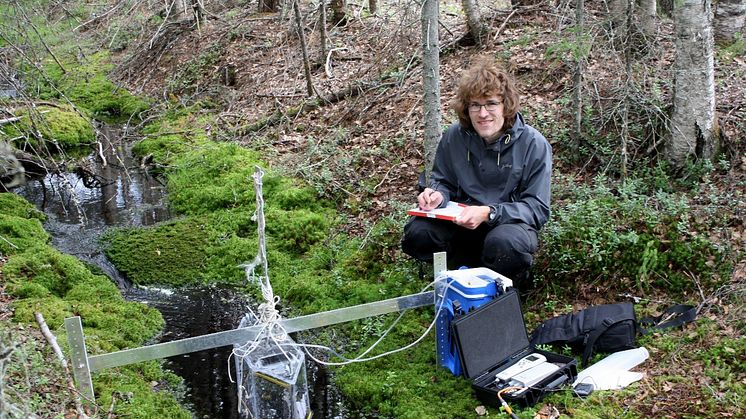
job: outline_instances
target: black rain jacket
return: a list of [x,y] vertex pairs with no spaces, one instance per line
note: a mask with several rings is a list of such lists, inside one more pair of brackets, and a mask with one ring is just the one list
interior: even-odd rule
[[489,145],[473,130],[467,130],[458,123],[453,124],[442,136],[437,149],[430,180],[430,187],[444,195],[443,207],[450,201],[459,202],[471,205],[486,205],[496,208],[497,217],[487,224],[493,226],[506,223],[525,223],[538,230],[545,224],[550,215],[550,180],[552,168],[552,148],[542,134],[529,125],[525,124],[522,116],[517,113],[514,125],[494,143]]

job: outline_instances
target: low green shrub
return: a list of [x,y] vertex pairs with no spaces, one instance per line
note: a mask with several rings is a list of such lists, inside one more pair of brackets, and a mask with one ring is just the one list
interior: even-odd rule
[[551,220],[542,231],[542,244],[538,253],[534,272],[543,282],[560,285],[576,285],[576,278],[595,278],[611,290],[628,289],[633,286],[643,293],[654,285],[673,292],[682,292],[691,287],[692,274],[700,279],[709,289],[722,281],[721,275],[728,265],[721,250],[693,229],[689,221],[690,208],[686,196],[660,192],[649,196],[641,182],[629,181],[612,190],[607,185],[607,180],[601,178],[591,187],[580,186],[565,199],[564,205],[555,205]]

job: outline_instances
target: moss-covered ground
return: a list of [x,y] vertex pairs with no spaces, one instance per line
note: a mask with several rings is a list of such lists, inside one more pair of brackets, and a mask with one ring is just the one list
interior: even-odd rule
[[[164,324],[159,312],[140,303],[124,301],[119,290],[108,277],[93,274],[83,263],[74,257],[60,253],[48,243],[49,238],[40,221],[44,218],[32,205],[15,194],[1,193],[0,200],[0,234],[3,243],[2,254],[3,262],[0,274],[3,302],[11,301],[12,319],[16,325],[36,325],[35,313],[41,313],[48,325],[56,334],[60,345],[67,351],[66,335],[62,325],[66,317],[81,316],[89,353],[109,352],[139,346],[156,336]],[[59,387],[60,394],[66,394],[65,378],[57,362],[50,365],[51,359],[36,355],[41,347],[48,353],[52,350],[38,339],[18,339],[19,329],[4,318],[0,326],[8,340],[2,344],[8,351],[8,366],[5,372],[5,404],[13,407],[13,412],[46,417],[64,414],[70,403],[59,403],[59,399],[45,397],[43,389],[50,385]],[[99,406],[110,406],[112,397],[119,397],[116,414],[134,417],[188,417],[187,413],[177,402],[171,389],[177,389],[181,379],[163,371],[155,361],[95,374],[94,386]],[[158,383],[162,391],[154,391],[152,383]],[[123,394],[127,401],[122,403]]]

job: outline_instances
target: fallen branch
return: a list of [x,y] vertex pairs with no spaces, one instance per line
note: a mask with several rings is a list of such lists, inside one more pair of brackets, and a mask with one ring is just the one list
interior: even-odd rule
[[498,29],[495,33],[493,37],[493,41],[497,40],[497,38],[502,32],[511,18],[518,10],[517,8],[514,8],[511,12],[506,18]]
[[75,401],[76,409],[79,418],[88,418],[88,417],[82,405],[79,394],[75,387],[67,362],[62,351],[57,343],[56,337],[50,331],[41,313],[39,312],[35,312],[35,318],[40,328],[43,335],[52,348],[64,370],[68,388]]
[[107,161],[105,156],[104,155],[103,150],[103,146],[101,143],[101,141],[96,141],[96,142],[98,146],[98,153],[100,158],[102,162],[102,167],[106,167],[107,165]]
[[0,119],[0,125],[4,125],[9,123],[18,121],[22,118],[20,117],[12,117],[10,118]]
[[345,98],[355,97],[369,90],[392,85],[394,83],[374,83],[369,82],[355,84],[348,87],[329,96],[305,102],[297,108],[292,108],[286,111],[277,111],[268,117],[248,125],[240,127],[233,133],[237,136],[244,136],[261,130],[267,127],[272,126],[318,108],[324,104],[333,104]]

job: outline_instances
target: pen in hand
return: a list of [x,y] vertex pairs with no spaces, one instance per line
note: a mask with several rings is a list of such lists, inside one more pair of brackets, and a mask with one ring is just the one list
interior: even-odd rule
[[443,196],[441,193],[430,188],[426,188],[423,192],[419,194],[418,199],[418,204],[421,210],[431,210],[437,208],[441,204],[443,200]]

